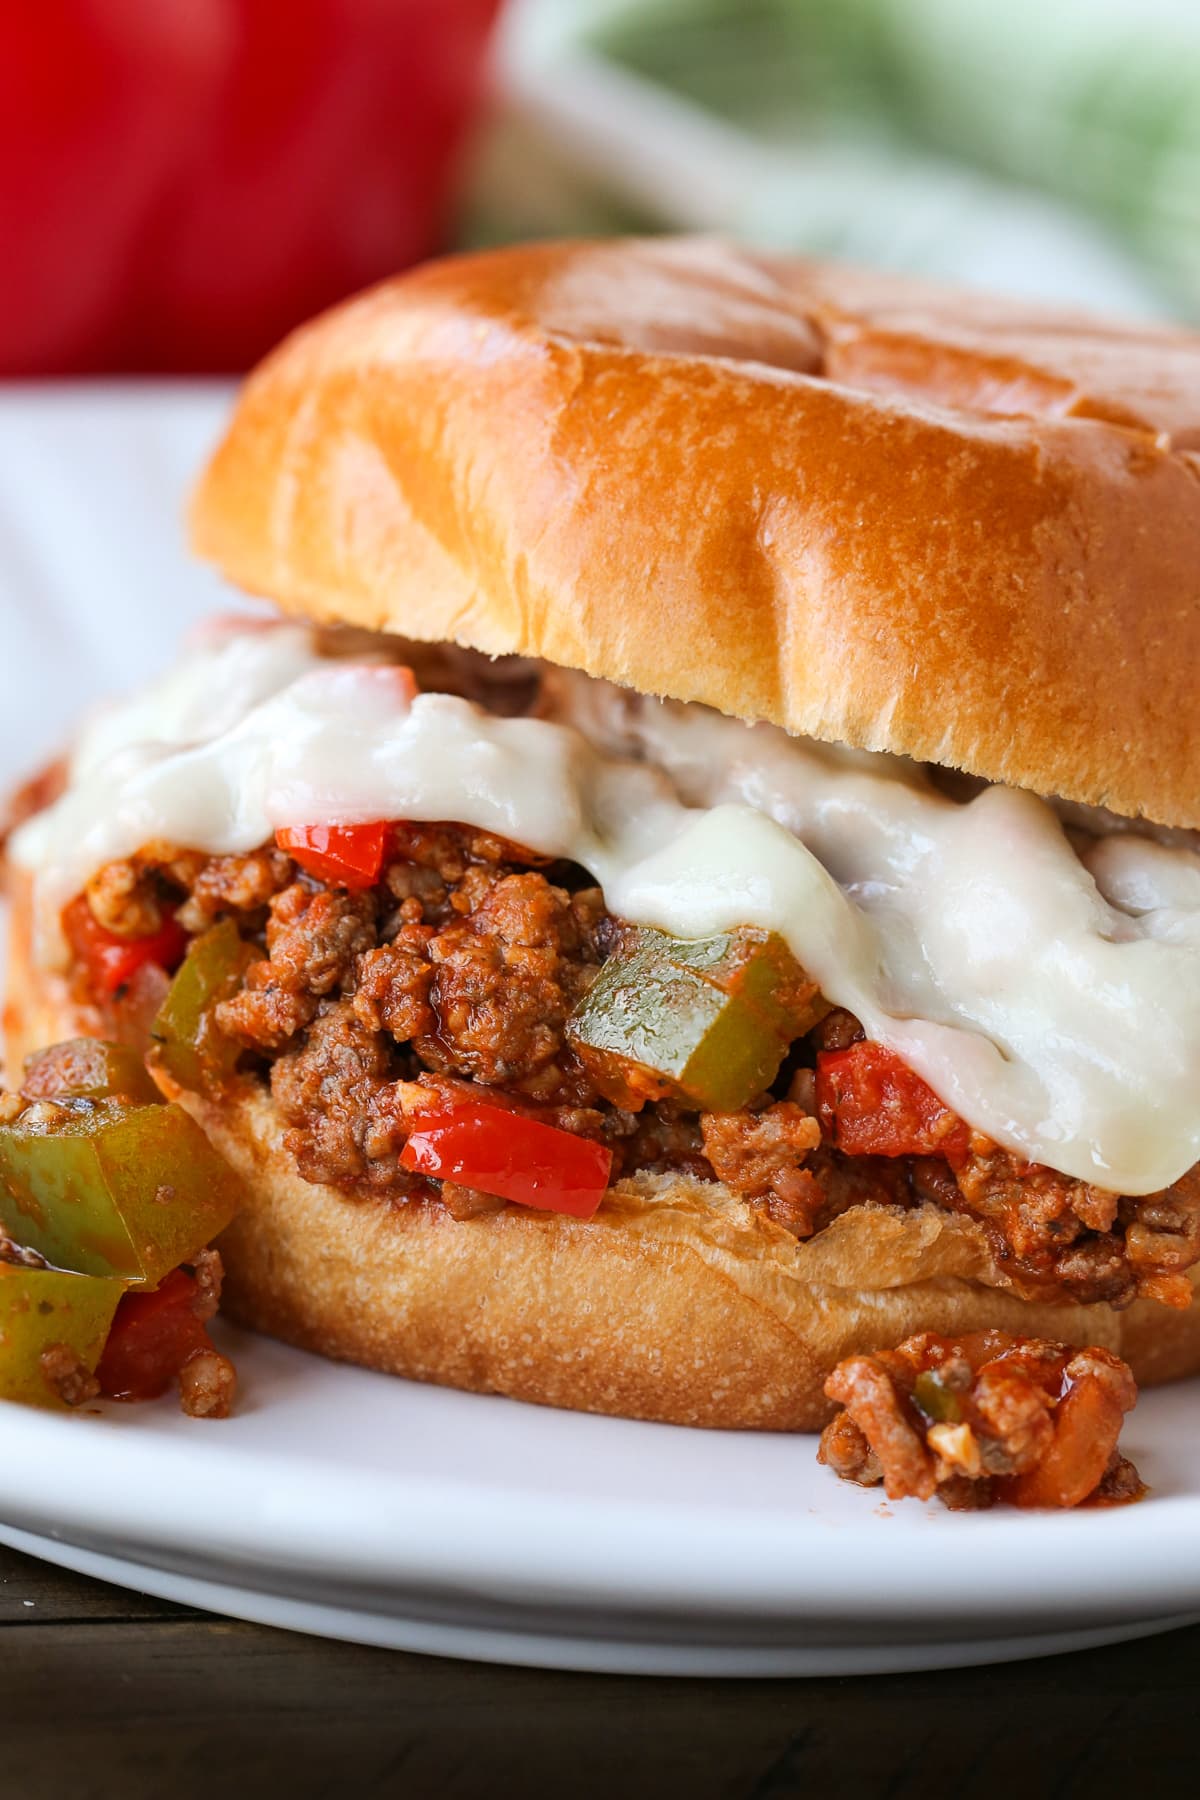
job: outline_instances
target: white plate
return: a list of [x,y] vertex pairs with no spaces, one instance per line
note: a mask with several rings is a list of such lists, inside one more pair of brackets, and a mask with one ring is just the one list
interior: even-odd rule
[[[1006,1513],[958,1516],[909,1502],[890,1507],[817,1468],[813,1439],[704,1433],[562,1414],[407,1384],[314,1360],[261,1339],[236,1341],[246,1396],[229,1423],[188,1421],[166,1404],[63,1416],[0,1405],[0,1538],[74,1568],[247,1618],[416,1650],[583,1669],[720,1674],[864,1673],[996,1660],[1106,1642],[1200,1617],[1200,1445],[1196,1383],[1145,1396],[1128,1431],[1129,1448],[1154,1492],[1135,1508],[1058,1517]],[[31,763],[85,697],[163,661],[178,634],[220,591],[185,562],[173,526],[186,473],[217,426],[220,392],[153,387],[10,392],[0,398],[0,637],[5,686],[0,714],[0,779]]]
[[259,1621],[436,1653],[583,1669],[746,1675],[879,1672],[1004,1659],[1114,1640],[1200,1616],[1200,1439],[1193,1429],[1196,1383],[1146,1397],[1129,1432],[1130,1448],[1155,1492],[1139,1506],[1091,1513],[951,1515],[936,1505],[882,1504],[879,1495],[839,1484],[815,1463],[812,1437],[709,1433],[566,1414],[391,1380],[228,1332],[246,1387],[237,1417],[225,1423],[186,1420],[167,1403],[65,1416],[0,1405],[0,1537],[83,1571]]

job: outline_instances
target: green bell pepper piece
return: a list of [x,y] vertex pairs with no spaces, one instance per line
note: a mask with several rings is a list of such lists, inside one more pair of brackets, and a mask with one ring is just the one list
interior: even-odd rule
[[783,939],[777,934],[746,926],[702,940],[682,940],[646,927],[631,933],[623,949],[610,957],[567,1025],[567,1038],[599,1089],[618,1104],[631,1105],[670,1094],[705,1110],[735,1111],[771,1084],[790,1043],[813,1025],[825,1009],[814,984],[807,980]]
[[212,1014],[217,1003],[237,992],[249,964],[258,959],[256,949],[241,938],[233,922],[225,919],[194,940],[173,979],[151,1028],[151,1037],[159,1046],[160,1064],[186,1089],[196,1090],[218,1085],[233,1073],[241,1048],[217,1029]]
[[98,1099],[117,1097],[133,1102],[155,1103],[162,1099],[138,1051],[128,1046],[91,1038],[76,1038],[33,1053],[25,1062],[21,1091],[26,1098],[43,1099],[81,1098]]
[[53,1408],[64,1404],[42,1369],[41,1355],[53,1345],[65,1345],[88,1372],[95,1372],[126,1283],[114,1277],[99,1278],[0,1261],[0,1398]]
[[116,1100],[74,1101],[64,1105],[34,1105],[0,1130],[0,1227],[12,1241],[32,1248],[54,1267],[95,1276],[119,1276],[130,1283],[153,1287],[172,1269],[193,1256],[229,1223],[242,1200],[238,1180],[190,1116],[175,1104],[126,1105]]
[[958,1394],[944,1383],[935,1369],[917,1375],[913,1390],[913,1399],[920,1410],[931,1422],[956,1424],[962,1421],[962,1407]]

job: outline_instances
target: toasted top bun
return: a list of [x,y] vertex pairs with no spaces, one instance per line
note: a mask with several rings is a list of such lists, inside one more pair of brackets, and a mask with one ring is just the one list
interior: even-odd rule
[[1171,825],[1200,826],[1200,737],[1193,720],[1200,659],[1200,335],[1132,326],[836,267],[749,254],[705,240],[544,244],[445,261],[378,287],[296,333],[252,376],[194,503],[195,546],[234,582],[301,613],[499,653],[528,653],[625,684],[829,740],[899,753]]

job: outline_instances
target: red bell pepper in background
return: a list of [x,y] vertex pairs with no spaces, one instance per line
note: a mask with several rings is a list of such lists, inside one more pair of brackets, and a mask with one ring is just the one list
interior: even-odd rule
[[285,851],[308,873],[321,880],[354,890],[373,886],[379,875],[390,826],[385,821],[351,826],[312,826],[279,828],[275,833],[278,846]]
[[164,170],[178,159],[181,132],[207,101],[229,53],[222,9],[203,0],[184,6],[163,5],[160,0],[13,0],[3,8],[3,51],[0,55],[0,165],[5,199],[0,216],[0,373],[21,374],[89,367],[116,360],[146,221],[157,209]]
[[420,1114],[400,1155],[400,1164],[411,1171],[460,1183],[531,1208],[565,1213],[587,1219],[595,1213],[609,1184],[613,1152],[593,1141],[494,1106],[466,1101]]
[[178,1268],[166,1276],[157,1289],[147,1293],[131,1292],[122,1296],[96,1372],[103,1395],[118,1399],[149,1400],[164,1394],[191,1354],[212,1348],[212,1341],[193,1307],[198,1285],[193,1278]]
[[255,359],[295,323],[342,295],[417,259],[438,245],[455,155],[480,92],[488,37],[500,0],[11,0],[0,8],[0,161],[5,192],[0,224],[0,375],[124,369],[237,369]]
[[969,1128],[900,1057],[876,1042],[864,1041],[840,1051],[820,1053],[817,1059],[816,1084],[818,1114],[825,1134],[836,1147],[852,1155],[905,1156],[943,1156],[955,1167],[966,1158],[969,1142]]
[[140,938],[123,939],[108,931],[96,920],[85,897],[80,896],[65,909],[63,916],[64,933],[76,957],[87,969],[92,987],[99,996],[110,996],[129,983],[137,972],[150,963],[170,972],[182,959],[187,947],[187,935],[171,913],[166,913],[158,932]]

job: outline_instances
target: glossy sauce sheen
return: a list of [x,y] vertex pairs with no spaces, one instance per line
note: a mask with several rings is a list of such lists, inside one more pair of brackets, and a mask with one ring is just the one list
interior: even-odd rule
[[43,957],[58,957],[57,913],[102,864],[158,839],[214,853],[250,851],[283,825],[402,819],[463,821],[588,868],[615,914],[692,938],[746,923],[779,930],[822,990],[911,1065],[970,1123],[1031,1159],[1116,1191],[1142,1195],[1168,1185],[1200,1158],[1200,855],[1127,831],[1095,839],[1080,857],[1048,804],[1028,793],[990,786],[965,805],[949,800],[902,760],[830,747],[677,703],[652,701],[565,671],[546,669],[539,718],[499,718],[463,699],[431,692],[409,703],[384,668],[321,658],[306,627],[284,625],[234,632],[195,652],[153,689],[100,717],[82,737],[63,799],[16,834],[13,857],[36,872]]

